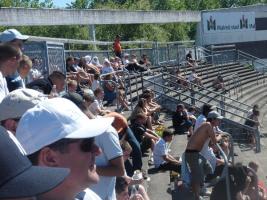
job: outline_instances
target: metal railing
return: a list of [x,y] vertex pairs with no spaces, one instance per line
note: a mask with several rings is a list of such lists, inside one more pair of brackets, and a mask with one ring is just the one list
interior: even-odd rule
[[[195,97],[194,93],[192,93],[192,89],[188,95],[182,92],[172,88],[166,83],[164,79],[163,74],[161,74],[151,77],[143,77],[143,84],[145,88],[149,88],[153,90],[161,103],[164,106],[171,110],[175,109],[177,104],[182,101],[183,104],[188,105],[186,106],[195,105],[200,109],[200,104],[208,103],[210,102]],[[223,123],[224,121],[224,127],[226,127],[229,133],[233,134],[232,128],[238,128],[239,133],[247,132],[251,133],[255,137],[256,152],[261,152],[260,139],[260,134],[259,130],[229,119],[224,118]],[[222,103],[222,101],[212,98],[217,102],[219,102],[217,109],[224,116],[228,115],[236,118],[240,121],[245,120],[249,120],[249,119],[237,113],[237,111],[243,113],[241,114],[246,115],[248,109],[243,109],[238,106],[234,106],[230,104]],[[182,100],[182,97],[189,100],[189,102]],[[230,108],[225,109],[226,104]],[[244,104],[250,108],[252,108],[248,105]],[[172,103],[172,104],[168,101],[169,99]],[[236,101],[239,103],[243,104],[243,103]],[[228,99],[229,97],[224,96]],[[222,95],[217,93],[215,94]],[[199,106],[197,106],[197,102],[198,104]],[[237,100],[232,99],[235,101]]]

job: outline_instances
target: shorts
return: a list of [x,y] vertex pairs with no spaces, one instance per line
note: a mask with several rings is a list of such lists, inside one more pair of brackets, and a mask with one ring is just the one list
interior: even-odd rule
[[187,166],[190,173],[191,184],[192,183],[199,184],[199,185],[203,183],[204,181],[204,175],[203,171],[200,166],[199,162],[200,154],[198,151],[190,150],[186,150],[185,153],[185,158],[186,166]]

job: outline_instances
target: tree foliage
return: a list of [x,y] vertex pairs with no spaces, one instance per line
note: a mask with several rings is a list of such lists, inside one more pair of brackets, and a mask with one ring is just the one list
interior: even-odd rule
[[[204,10],[249,5],[259,3],[266,3],[267,0],[73,0],[71,3],[66,5],[66,8],[71,9],[112,9],[135,10],[176,10],[174,11],[183,10]],[[97,40],[108,41],[112,41],[117,34],[122,35],[122,40],[136,40],[173,41],[194,39],[196,30],[196,23],[175,23],[171,24],[148,24],[112,25],[96,25],[96,34]],[[70,25],[72,26],[48,26],[28,27],[30,26],[14,27],[25,34],[40,36],[80,39],[89,39],[89,27],[83,25],[79,26]],[[53,0],[0,0],[0,7],[19,7],[42,8],[54,8]],[[0,31],[2,31],[9,27],[0,27]]]

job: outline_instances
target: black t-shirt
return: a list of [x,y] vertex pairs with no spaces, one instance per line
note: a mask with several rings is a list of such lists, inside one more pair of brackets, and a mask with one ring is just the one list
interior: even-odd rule
[[186,115],[185,113],[175,112],[172,117],[173,125],[174,127],[182,125],[187,119]]
[[50,79],[49,78],[47,79],[43,78],[45,79],[38,79],[33,81],[26,85],[27,88],[33,89],[41,92],[45,94],[50,94],[52,89],[53,85]]
[[192,56],[191,53],[188,53],[186,56],[186,60],[188,60],[188,61],[192,60]]
[[140,124],[135,123],[131,125],[130,126],[130,127],[134,134],[138,142],[141,143],[143,140],[144,135],[146,131],[146,127],[145,126]]

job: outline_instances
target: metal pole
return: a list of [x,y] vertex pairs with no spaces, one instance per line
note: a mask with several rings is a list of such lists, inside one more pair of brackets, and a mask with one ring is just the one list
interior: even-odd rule
[[[96,41],[96,37],[95,26],[94,24],[90,24],[89,27],[89,40],[91,40],[95,42]],[[96,44],[94,42],[94,46],[93,44],[94,48],[94,50],[98,49],[96,48]]]

